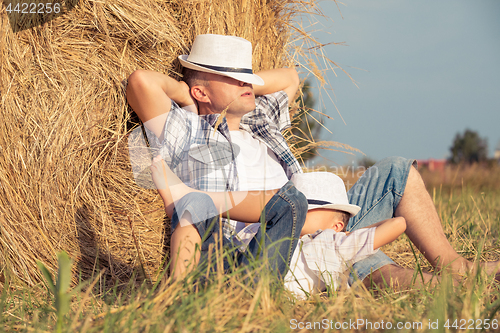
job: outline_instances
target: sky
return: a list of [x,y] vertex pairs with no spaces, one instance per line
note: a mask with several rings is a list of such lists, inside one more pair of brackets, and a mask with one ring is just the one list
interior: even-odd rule
[[[323,43],[346,43],[342,45],[329,45],[324,47],[327,56],[350,74],[356,83],[340,70],[330,71],[327,76],[329,84],[323,92],[313,89],[317,102],[314,108],[331,116],[333,120],[325,119],[324,124],[332,133],[322,128],[320,139],[341,142],[357,148],[374,160],[396,155],[415,159],[444,158],[449,157],[449,149],[456,134],[468,128],[478,132],[480,137],[487,138],[490,158],[500,139],[500,0],[467,1],[463,0],[416,1],[402,0],[346,0],[337,6],[333,1],[320,1],[319,5],[327,19],[320,18],[319,23],[309,28],[313,32],[313,36]],[[348,164],[364,156],[358,153],[353,157],[343,153],[320,150],[321,156],[314,159],[315,164]]]

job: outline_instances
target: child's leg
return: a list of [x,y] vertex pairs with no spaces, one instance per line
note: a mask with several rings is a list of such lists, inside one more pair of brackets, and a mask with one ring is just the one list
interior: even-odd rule
[[173,173],[165,162],[158,156],[153,159],[153,163],[151,167],[153,180],[164,203],[167,214],[171,217],[176,202],[188,193],[205,193],[211,197],[220,214],[224,217],[229,217],[235,220],[246,222],[259,222],[261,216],[261,212],[267,203],[279,189],[262,191],[247,191],[225,192],[205,192],[193,189],[187,186]]

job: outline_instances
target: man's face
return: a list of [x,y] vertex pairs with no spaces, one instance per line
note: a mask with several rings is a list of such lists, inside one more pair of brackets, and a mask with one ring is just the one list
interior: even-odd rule
[[206,88],[206,92],[210,100],[211,109],[215,112],[219,113],[228,107],[227,112],[228,115],[241,116],[255,109],[255,98],[252,85],[229,77],[215,74],[208,74],[206,77],[209,84]]

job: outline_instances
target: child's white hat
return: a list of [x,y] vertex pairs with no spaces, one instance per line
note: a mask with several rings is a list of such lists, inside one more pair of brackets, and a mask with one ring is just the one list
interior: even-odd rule
[[319,208],[333,209],[347,212],[351,214],[351,217],[356,215],[361,209],[359,206],[350,204],[349,203],[344,183],[340,177],[332,173],[326,172],[313,172],[309,173],[294,173],[291,179],[297,189],[305,195],[309,204],[308,210]]

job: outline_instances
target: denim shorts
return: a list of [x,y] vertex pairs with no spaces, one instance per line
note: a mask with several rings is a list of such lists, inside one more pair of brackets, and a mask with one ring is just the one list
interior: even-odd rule
[[[353,231],[393,217],[396,209],[403,195],[408,177],[409,172],[412,165],[417,166],[416,161],[411,159],[407,159],[400,157],[389,157],[378,162],[366,171],[348,192],[349,203],[362,207],[360,212],[349,220],[346,230]],[[353,272],[355,272],[358,280],[364,280],[371,272],[375,271],[383,266],[394,263],[389,257],[379,250],[378,252],[365,259],[358,262],[353,265]],[[349,279],[349,284],[352,284],[356,279],[351,272]]]

